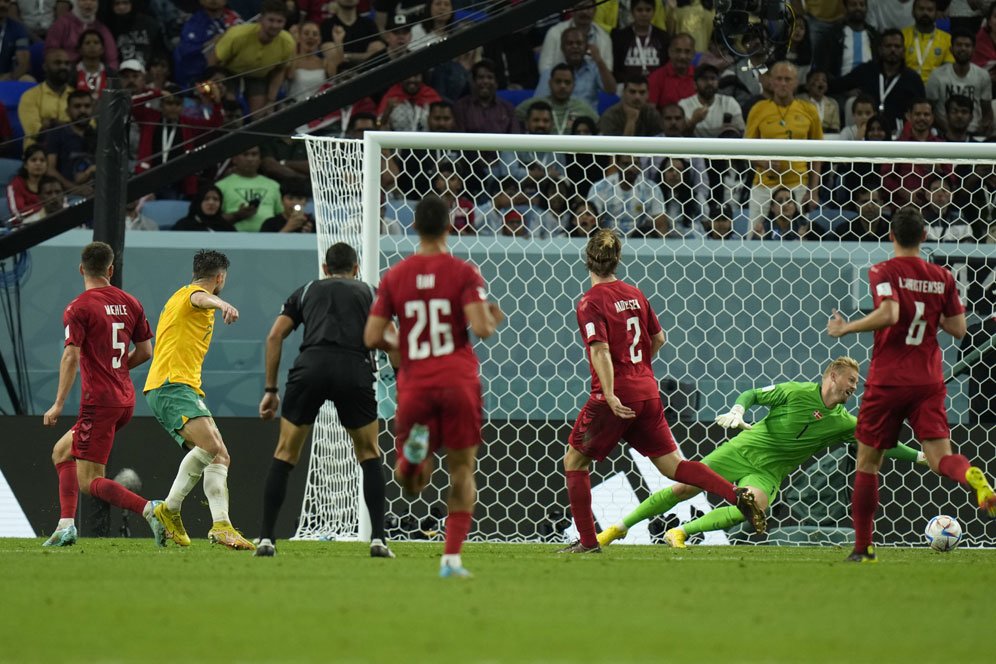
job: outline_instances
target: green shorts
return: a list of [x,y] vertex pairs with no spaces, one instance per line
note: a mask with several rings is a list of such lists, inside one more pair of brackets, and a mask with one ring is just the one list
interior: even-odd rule
[[186,442],[179,432],[189,420],[199,417],[212,417],[201,396],[190,385],[166,383],[160,387],[149,391],[145,395],[148,404],[156,419],[171,436],[182,446],[186,446]]
[[758,488],[768,495],[769,505],[772,504],[783,479],[758,468],[744,457],[734,445],[723,444],[700,461],[729,481],[740,487],[749,486]]

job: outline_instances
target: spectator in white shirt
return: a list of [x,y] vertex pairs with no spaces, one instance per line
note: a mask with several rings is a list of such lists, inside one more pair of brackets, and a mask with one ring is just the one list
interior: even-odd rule
[[719,71],[714,65],[704,64],[697,68],[694,75],[695,80],[696,94],[677,102],[682,109],[686,118],[686,129],[692,136],[713,138],[720,137],[738,137],[742,135],[745,125],[740,105],[730,96],[718,94],[719,82]]
[[540,72],[551,70],[554,65],[565,61],[561,48],[561,34],[570,27],[578,28],[586,38],[587,42],[596,46],[609,70],[612,71],[614,62],[611,37],[605,30],[594,22],[595,4],[592,0],[584,0],[577,4],[570,19],[556,24],[549,29],[545,35],[539,59],[538,68]]
[[614,160],[614,167],[604,178],[593,185],[586,198],[599,212],[599,219],[603,227],[613,228],[626,235],[644,235],[654,230],[668,232],[671,226],[664,212],[664,204],[659,188],[647,179],[639,165],[631,155],[617,155]]
[[972,120],[968,128],[968,132],[987,136],[993,133],[992,83],[989,72],[971,62],[975,47],[976,37],[972,34],[955,34],[952,39],[951,52],[955,62],[941,65],[932,72],[926,84],[926,96],[932,103],[936,124],[944,131],[947,118],[945,111],[947,99],[954,95],[962,95],[973,101]]

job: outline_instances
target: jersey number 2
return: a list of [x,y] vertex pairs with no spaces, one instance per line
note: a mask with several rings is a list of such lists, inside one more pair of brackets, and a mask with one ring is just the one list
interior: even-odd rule
[[920,301],[915,301],[915,314],[910,324],[905,342],[908,345],[918,346],[922,343],[924,337],[927,324],[923,317],[925,310],[925,303]]
[[630,359],[633,364],[638,364],[643,360],[642,349],[638,348],[640,341],[640,336],[641,330],[639,318],[634,316],[627,319],[627,331],[633,330],[633,340],[629,349]]
[[[408,355],[410,360],[418,360],[450,354],[454,351],[454,344],[451,325],[440,320],[441,316],[449,316],[451,312],[450,300],[437,298],[428,301],[414,300],[405,303],[405,317],[414,320],[408,335]],[[428,328],[428,340],[419,339]]]
[[122,359],[124,356],[127,349],[126,344],[118,339],[118,332],[125,328],[125,323],[112,323],[112,348],[118,352],[117,356],[111,358],[111,362],[112,368],[117,369],[122,366]]

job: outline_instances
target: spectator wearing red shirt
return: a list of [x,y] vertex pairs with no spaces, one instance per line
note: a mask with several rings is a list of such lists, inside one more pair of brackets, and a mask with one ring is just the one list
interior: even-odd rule
[[98,31],[103,38],[105,49],[105,62],[112,69],[117,69],[119,62],[118,51],[114,37],[108,28],[96,18],[98,4],[98,0],[76,0],[76,4],[72,11],[58,18],[48,31],[45,40],[45,50],[61,49],[65,51],[71,62],[75,62],[79,56],[77,49],[80,38],[84,31],[90,29]]
[[661,109],[666,106],[696,94],[694,79],[694,71],[691,65],[695,52],[694,38],[686,33],[679,33],[672,39],[668,49],[669,61],[650,75],[648,80],[649,86],[649,102]]
[[390,87],[382,98],[378,108],[378,113],[382,127],[386,122],[393,131],[426,131],[430,104],[442,100],[438,92],[423,82],[422,73],[417,73]]
[[14,225],[35,221],[43,216],[40,192],[40,183],[48,168],[48,160],[44,149],[36,143],[25,150],[23,163],[22,167],[7,186],[6,191],[8,205],[10,210]]

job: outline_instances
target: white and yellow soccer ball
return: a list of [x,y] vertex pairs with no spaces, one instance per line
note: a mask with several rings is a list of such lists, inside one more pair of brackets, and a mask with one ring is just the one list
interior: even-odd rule
[[961,526],[955,518],[949,516],[942,515],[931,518],[925,529],[925,537],[930,547],[936,551],[947,552],[956,548],[962,539],[963,533]]

